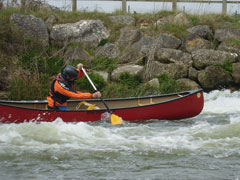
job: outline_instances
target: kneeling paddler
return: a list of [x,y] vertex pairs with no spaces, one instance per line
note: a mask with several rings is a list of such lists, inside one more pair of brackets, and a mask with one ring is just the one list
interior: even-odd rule
[[76,68],[72,66],[68,65],[64,68],[63,68],[62,72],[58,74],[56,78],[52,81],[51,86],[49,92],[49,96],[47,97],[48,105],[48,109],[57,111],[58,110],[62,111],[67,110],[65,111],[69,110],[67,106],[67,102],[70,98],[79,99],[80,99],[100,98],[101,94],[99,91],[92,94],[90,93],[83,93],[74,89],[74,85],[75,81],[76,80],[84,76],[84,74],[81,69],[83,68],[83,64],[78,64]]

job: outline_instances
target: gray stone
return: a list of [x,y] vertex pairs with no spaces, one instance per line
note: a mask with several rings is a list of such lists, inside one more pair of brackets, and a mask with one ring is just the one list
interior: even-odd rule
[[174,17],[173,22],[174,23],[180,25],[191,25],[192,23],[191,19],[189,19],[186,15],[186,14],[181,12],[181,13],[178,14]]
[[120,54],[120,52],[117,46],[117,45],[110,43],[108,43],[103,46],[98,47],[96,51],[95,56],[100,57],[107,57],[111,59],[118,57]]
[[122,55],[121,55],[119,59],[119,63],[127,63],[134,62],[135,64],[143,62],[145,57],[146,57],[142,52],[137,50],[132,49],[124,51]]
[[192,66],[193,61],[192,60],[191,54],[183,52],[184,51],[174,49],[164,48],[159,48],[161,49],[157,49],[155,55],[155,60],[156,60],[162,63],[181,63],[185,64],[189,66]]
[[221,42],[229,38],[233,38],[239,40],[240,40],[240,29],[216,29],[215,32],[215,39]]
[[155,88],[159,88],[159,84],[160,86],[159,81],[157,78],[155,78],[149,81],[148,82],[147,84]]
[[93,57],[92,57],[84,50],[78,47],[74,47],[76,48],[72,48],[68,50],[67,51],[64,55],[64,60],[66,64],[72,63],[76,62],[80,60],[89,61],[93,60]]
[[32,15],[24,15],[15,13],[11,16],[10,20],[11,22],[14,26],[16,28],[22,32],[26,38],[27,39],[35,38],[45,47],[49,46],[49,36],[46,24],[44,22],[41,18],[38,18]]
[[142,74],[144,69],[144,67],[139,65],[125,65],[121,66],[117,68],[114,70],[113,71],[111,75],[111,78],[114,80],[118,81],[120,77],[121,74],[124,73],[128,73],[132,75]]
[[204,70],[199,72],[198,78],[199,84],[200,82],[201,87],[207,90],[211,90],[221,88],[223,88],[227,86],[231,83],[232,83],[232,79],[231,75],[220,67],[216,66],[209,66]]
[[191,67],[190,66],[188,73],[188,78],[194,81],[197,81],[199,70],[198,72],[195,68]]
[[213,33],[209,27],[210,26],[204,25],[198,25],[187,29],[187,31],[191,33],[192,34],[194,34],[200,36],[200,37],[208,40],[212,40],[213,38]]
[[223,51],[214,50],[210,49],[201,49],[199,50],[193,51],[192,54],[193,62],[193,66],[198,69],[203,69],[206,67],[211,65],[224,64],[225,61],[229,59],[232,63],[236,62],[238,58],[238,55],[235,53],[230,53]]
[[157,39],[158,40],[160,45],[164,48],[168,48],[177,49],[181,44],[181,40],[171,35],[161,33],[161,35],[160,33]]
[[80,43],[85,46],[96,47],[98,47],[97,46],[101,40],[106,39],[109,37],[109,32],[100,20],[82,20],[75,23],[62,24],[53,26],[50,36],[53,43],[59,44],[62,45],[68,43],[76,42]]
[[185,91],[189,90],[201,89],[199,88],[201,88],[199,84],[198,84],[194,81],[186,78],[182,78],[177,80],[177,84],[182,88],[180,89]]
[[211,47],[211,42],[202,38],[197,35],[191,34],[189,34],[184,40],[182,46],[182,48],[186,50],[186,51],[190,53],[196,50],[201,49],[210,49]]
[[155,41],[154,38],[153,38],[149,36],[143,36],[140,40],[132,45],[132,48],[138,51],[141,51],[143,53],[148,54],[150,50],[152,47],[152,45],[154,42]]
[[117,44],[121,47],[127,48],[133,44],[138,41],[142,38],[142,34],[140,30],[136,29],[131,29],[127,27],[120,29],[120,35],[118,41],[117,39]]
[[180,64],[176,63],[165,64],[155,61],[153,63],[151,74],[152,72],[152,77],[162,75],[160,74],[165,74],[169,77],[175,79],[186,78],[188,74],[188,66],[184,64]]
[[232,66],[232,74],[234,82],[234,83],[239,84],[240,84],[240,63],[233,63]]

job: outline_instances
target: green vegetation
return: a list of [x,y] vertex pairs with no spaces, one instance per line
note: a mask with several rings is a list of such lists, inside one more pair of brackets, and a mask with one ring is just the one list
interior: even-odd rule
[[180,87],[175,80],[169,77],[165,74],[161,74],[161,75],[157,77],[159,81],[160,85],[160,87],[159,88],[162,93],[168,93],[179,92],[181,90]]
[[238,40],[234,38],[229,38],[224,41],[227,45],[228,45],[232,47],[239,48],[240,48],[240,40]]
[[[25,10],[10,8],[0,10],[0,58],[5,60],[0,62],[0,67],[8,67],[11,74],[11,82],[8,89],[9,93],[9,98],[14,100],[45,99],[48,93],[50,83],[55,76],[59,73],[66,62],[64,60],[64,53],[68,50],[75,47],[82,49],[94,59],[90,61],[85,61],[78,59],[68,63],[74,66],[81,62],[88,69],[99,71],[106,71],[110,73],[118,66],[118,58],[112,59],[105,57],[95,57],[95,49],[91,48],[85,50],[81,43],[73,43],[64,48],[52,45],[44,49],[39,45],[37,39],[25,39],[20,32],[13,29],[9,21],[10,17],[13,13],[30,14],[45,20],[51,15],[57,16],[57,24],[68,23],[73,23],[82,20],[97,19],[102,21],[110,33],[110,37],[101,41],[98,46],[103,46],[107,43],[115,43],[120,34],[120,29],[126,26],[112,23],[109,16],[120,15],[120,10],[113,13],[89,12],[74,12],[50,11],[43,9],[38,11],[32,10]],[[119,82],[115,82],[111,81],[105,82],[103,78],[98,74],[90,73],[90,76],[96,86],[103,94],[104,98],[128,97],[148,95],[163,93],[169,93],[176,92],[181,90],[176,81],[164,74],[157,77],[160,84],[157,89],[148,85],[140,75],[132,75],[125,73],[120,76]],[[137,13],[129,14],[135,18],[136,22],[131,28],[135,29],[140,28],[141,24],[146,23],[148,28],[140,30],[146,35],[154,37],[160,32],[170,33],[179,38],[184,38],[187,34],[187,30],[188,26],[182,25],[177,25],[170,22],[157,27],[155,23],[160,19],[176,14],[170,11],[161,11],[153,14],[141,14]],[[220,27],[240,29],[240,16],[226,16],[215,14],[205,14],[203,15],[186,15],[191,19],[194,26],[203,24],[208,25],[212,28]],[[81,78],[76,83],[76,88],[81,91],[94,92],[94,91],[86,78]],[[240,41],[231,38],[224,41],[225,43],[236,48],[240,48]],[[229,72],[232,72],[232,64],[230,60],[226,60],[224,64],[219,66]],[[227,21],[231,23],[224,24]]]
[[217,64],[217,66],[221,67],[221,68],[230,73],[232,73],[232,63],[230,59],[228,59],[222,64]]
[[164,32],[166,33],[167,32],[172,34],[178,38],[182,38],[186,37],[187,33],[187,29],[186,31],[187,27],[184,25],[179,25],[171,23],[165,23],[167,24],[163,24],[160,29]]

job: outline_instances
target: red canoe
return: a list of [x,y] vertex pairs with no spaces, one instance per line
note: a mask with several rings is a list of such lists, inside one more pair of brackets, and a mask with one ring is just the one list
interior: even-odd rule
[[[135,122],[147,120],[151,119],[168,120],[175,120],[193,117],[197,115],[202,111],[204,103],[203,93],[202,88],[198,90],[193,90],[189,91],[170,94],[166,94],[154,96],[140,97],[128,98],[106,99],[105,101],[109,106],[113,113],[121,117],[124,121]],[[61,118],[64,122],[82,122],[97,121],[101,120],[101,115],[107,111],[101,101],[101,100],[92,99],[88,100],[84,100],[88,103],[96,105],[97,109],[87,110],[87,106],[81,105],[83,100],[71,100],[67,103],[71,111],[50,111],[46,109],[47,103],[46,101],[12,101],[0,100],[0,122],[5,123],[9,123],[38,122],[51,122],[57,119],[57,118]]]

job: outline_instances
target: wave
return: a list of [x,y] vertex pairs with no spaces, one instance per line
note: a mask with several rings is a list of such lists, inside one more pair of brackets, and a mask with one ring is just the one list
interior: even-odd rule
[[119,153],[123,154],[136,153],[142,155],[165,154],[188,155],[210,155],[219,158],[235,155],[240,156],[239,150],[240,148],[240,117],[236,116],[230,118],[230,122],[225,124],[212,124],[205,121],[196,121],[196,123],[187,126],[183,124],[177,125],[172,122],[154,122],[154,124],[127,124],[122,127],[115,127],[108,125],[94,125],[86,123],[65,123],[60,120],[52,123],[44,123],[38,124],[34,123],[12,124],[2,124],[0,127],[0,157],[7,156],[20,156],[38,155],[43,156],[47,155],[51,157],[65,157],[80,156],[87,153],[93,152],[93,154],[98,153]]
[[225,114],[225,113],[229,114],[236,113],[240,113],[240,92],[238,91],[232,92],[229,90],[224,90],[222,91],[216,90],[209,93],[204,93],[205,102],[204,106],[203,111],[202,113],[207,114],[211,113],[218,114]]

